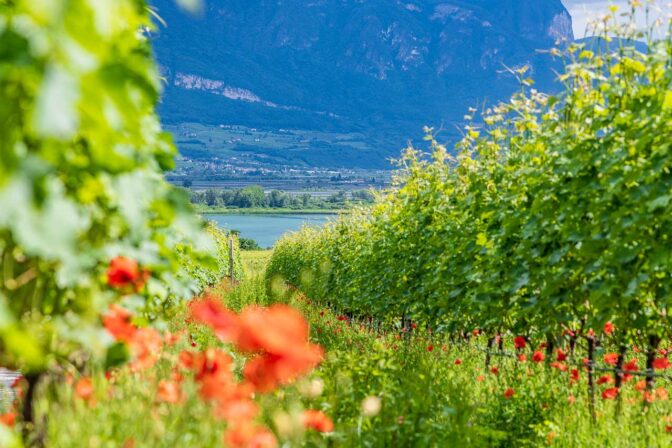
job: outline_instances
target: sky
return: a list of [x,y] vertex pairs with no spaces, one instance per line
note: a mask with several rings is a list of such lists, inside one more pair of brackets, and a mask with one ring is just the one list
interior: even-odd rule
[[[605,14],[608,10],[609,5],[615,5],[619,6],[621,11],[629,10],[629,4],[628,0],[562,0],[572,16],[573,20],[575,38],[583,37],[585,33],[587,23],[592,20]],[[661,10],[655,14],[658,16],[667,17],[672,11],[670,4],[670,0],[658,0],[656,3]],[[643,25],[645,22],[645,17],[639,17],[639,23]]]

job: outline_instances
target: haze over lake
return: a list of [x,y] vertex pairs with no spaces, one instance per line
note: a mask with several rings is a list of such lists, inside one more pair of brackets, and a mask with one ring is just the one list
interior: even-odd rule
[[285,233],[299,230],[304,224],[317,226],[321,226],[329,220],[334,219],[336,215],[322,214],[212,214],[205,217],[217,223],[220,227],[231,230],[238,230],[243,238],[250,238],[256,241],[262,248],[271,247]]

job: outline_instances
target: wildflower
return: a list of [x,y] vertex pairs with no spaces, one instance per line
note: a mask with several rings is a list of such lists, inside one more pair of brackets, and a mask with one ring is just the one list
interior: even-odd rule
[[661,401],[663,401],[667,400],[669,396],[668,391],[664,388],[661,387],[656,389],[655,394],[656,398]]
[[526,355],[524,354],[519,354],[517,358],[519,362],[526,362],[527,360]]
[[92,397],[94,391],[92,379],[89,377],[82,377],[75,385],[75,395],[85,401],[89,401]]
[[545,359],[545,355],[540,351],[535,351],[532,358],[533,362],[538,363],[542,362]]
[[302,383],[299,387],[300,392],[306,397],[311,398],[315,398],[319,396],[323,393],[324,387],[324,382],[320,379],[314,379],[311,381]]
[[157,399],[162,402],[171,403],[175,404],[181,402],[183,399],[179,384],[175,382],[162,380],[158,383]]
[[671,433],[672,431],[672,425],[668,425],[665,427],[665,431],[668,433]]
[[567,365],[560,362],[555,361],[551,363],[551,367],[554,368],[555,368],[563,372],[567,370],[568,369]]
[[130,312],[119,306],[114,304],[109,307],[109,312],[103,316],[103,324],[107,331],[113,336],[115,340],[128,343],[132,340],[137,329],[131,322],[132,316]]
[[491,373],[496,374],[500,373],[499,372],[499,370],[497,366],[493,366],[491,369]]
[[337,320],[342,321],[348,321],[348,318],[346,317],[347,316],[341,315],[337,317]]
[[220,350],[210,349],[203,353],[182,352],[179,357],[183,367],[193,371],[195,373],[194,380],[201,385],[199,392],[202,398],[207,399],[217,399],[228,393],[233,389],[233,377],[230,367],[232,360],[228,354]]
[[642,391],[646,389],[646,382],[645,380],[641,380],[637,382],[635,386],[635,390],[640,391]]
[[568,404],[572,405],[573,404],[575,403],[576,399],[574,395],[569,395],[568,398]]
[[617,353],[606,353],[603,358],[605,363],[613,366],[617,363],[619,356]]
[[605,324],[603,330],[606,335],[611,335],[613,332],[615,328],[615,327],[612,322],[608,322],[606,323]]
[[432,352],[434,348],[434,346],[433,345],[429,345],[427,348],[428,353],[429,352]]
[[505,392],[504,391],[504,395],[507,400],[511,398],[515,393],[514,389],[510,388],[507,388]]
[[412,323],[411,325],[411,329],[413,330],[417,329],[417,325],[416,323]]
[[334,428],[333,422],[323,412],[315,410],[305,410],[302,415],[302,422],[304,427],[315,430],[319,432],[328,433],[333,432]]
[[563,350],[562,349],[558,349],[557,352],[556,361],[561,362],[566,360],[567,358],[567,354],[563,352]]
[[485,376],[481,375],[480,375],[476,377],[476,381],[479,382],[483,382],[485,380]]
[[112,287],[119,289],[131,286],[135,287],[136,290],[141,288],[145,280],[143,273],[139,269],[138,264],[135,260],[120,256],[112,259],[107,270],[107,284]]
[[579,380],[579,370],[577,369],[572,369],[570,372],[570,381],[573,382],[578,382]]
[[216,415],[217,417],[226,421],[230,424],[235,424],[247,422],[252,420],[259,414],[259,408],[253,400],[243,392],[237,390],[232,391],[231,395],[225,399],[219,401],[219,405],[216,411]]
[[229,426],[224,434],[224,438],[225,446],[232,448],[246,448],[250,447],[259,448],[273,448],[277,447],[277,441],[274,435],[266,428],[250,422],[240,422]]
[[619,392],[618,388],[607,388],[609,389],[605,389],[602,393],[602,398],[606,400],[607,399],[615,399],[617,396]]
[[222,340],[230,342],[236,342],[240,331],[240,325],[238,316],[234,313],[223,306],[221,302],[212,297],[206,297],[204,298],[190,302],[189,307],[192,319],[203,324],[210,326],[218,337]]
[[606,374],[604,375],[603,375],[597,380],[597,384],[609,384],[613,383],[614,380],[613,379],[610,375]]
[[0,415],[0,424],[10,427],[14,427],[16,420],[16,413],[14,412],[7,412],[5,413]]
[[455,365],[460,365],[462,364],[462,360],[458,358],[458,360],[457,358],[454,362]]
[[369,396],[363,400],[361,406],[363,415],[368,417],[372,417],[378,415],[381,409],[382,404],[380,398],[376,396]]
[[279,385],[286,384],[315,368],[323,358],[323,353],[321,347],[313,345],[305,345],[301,350],[297,350],[286,356],[281,355],[267,354],[254,358],[247,363],[243,371],[245,379],[253,385],[260,392],[270,392]]
[[521,349],[525,348],[526,344],[526,341],[524,337],[522,336],[516,336],[514,339],[514,345],[516,349]]
[[628,372],[636,372],[638,368],[637,361],[638,360],[634,359],[624,365],[623,367],[623,371]]
[[130,350],[134,358],[129,367],[134,371],[144,370],[152,367],[158,361],[163,344],[163,340],[159,332],[152,328],[143,328],[136,331],[133,338],[130,342]]
[[653,364],[652,363],[654,369],[661,370],[666,369],[670,367],[670,363],[668,359],[669,358],[664,357],[662,358],[658,358],[654,359]]
[[474,337],[478,337],[480,333],[480,330],[478,329],[474,329],[472,332],[472,333]]

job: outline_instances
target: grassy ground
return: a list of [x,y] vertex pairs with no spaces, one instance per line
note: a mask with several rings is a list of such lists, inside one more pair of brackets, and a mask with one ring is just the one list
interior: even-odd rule
[[[494,357],[487,369],[482,351],[485,341],[475,337],[469,344],[449,341],[426,332],[382,333],[366,325],[353,322],[297,293],[281,288],[268,295],[263,273],[270,251],[244,252],[245,279],[233,286],[226,282],[215,290],[229,308],[239,310],[250,304],[267,305],[277,301],[289,302],[303,313],[311,324],[311,339],[325,347],[326,359],[311,377],[323,385],[319,394],[301,392],[305,382],[264,399],[264,406],[273,409],[288,409],[298,403],[305,407],[324,410],[334,421],[337,429],[330,435],[309,434],[301,442],[285,445],[356,447],[531,447],[536,446],[573,447],[662,447],[672,445],[671,425],[672,407],[662,391],[657,400],[645,406],[633,379],[622,390],[622,400],[604,400],[599,395],[610,386],[608,382],[596,386],[596,422],[592,423],[584,369],[580,370],[578,384],[570,380],[570,372],[551,367],[548,363],[519,362],[516,358]],[[101,371],[91,372],[97,385],[96,403],[85,403],[73,397],[73,386],[62,382],[44,389],[43,394],[56,395],[60,400],[40,400],[39,409],[46,414],[49,422],[49,447],[200,447],[221,446],[222,423],[213,418],[211,410],[197,398],[193,386],[186,386],[187,402],[178,406],[155,401],[157,381],[173,374],[172,367],[180,350],[190,349],[187,339],[167,348],[157,366],[139,375],[121,374],[110,384]],[[208,330],[188,327],[192,338],[199,347],[218,343]],[[277,431],[273,415],[265,415],[264,420]],[[183,326],[183,317],[170,324],[174,330]],[[513,351],[508,340],[504,349]],[[508,398],[505,393],[509,387],[513,393]],[[660,381],[657,387],[668,386]]]

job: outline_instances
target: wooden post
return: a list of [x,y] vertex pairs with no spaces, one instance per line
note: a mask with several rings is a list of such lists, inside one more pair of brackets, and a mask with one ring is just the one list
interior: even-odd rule
[[620,416],[622,405],[622,396],[620,392],[621,387],[623,382],[623,378],[624,374],[622,370],[624,365],[627,348],[625,345],[621,344],[619,350],[619,356],[615,368],[616,369],[615,376],[615,382],[614,386],[620,391],[617,397],[617,402],[615,410],[615,415],[618,419]]
[[491,351],[495,341],[495,337],[493,336],[488,338],[486,349],[485,367],[486,371],[489,367],[491,362]]
[[588,379],[589,399],[589,403],[592,422],[595,423],[596,419],[595,404],[595,399],[594,374],[594,360],[595,342],[595,338],[592,334],[587,336],[588,348]]
[[234,243],[233,238],[231,235],[229,238],[229,264],[230,262],[229,270],[229,274],[232,284],[235,280],[234,257]]
[[660,338],[655,335],[649,335],[649,347],[647,352],[646,365],[646,390],[650,391],[653,389],[655,382],[653,363],[655,359],[656,355],[656,351],[660,342]]

